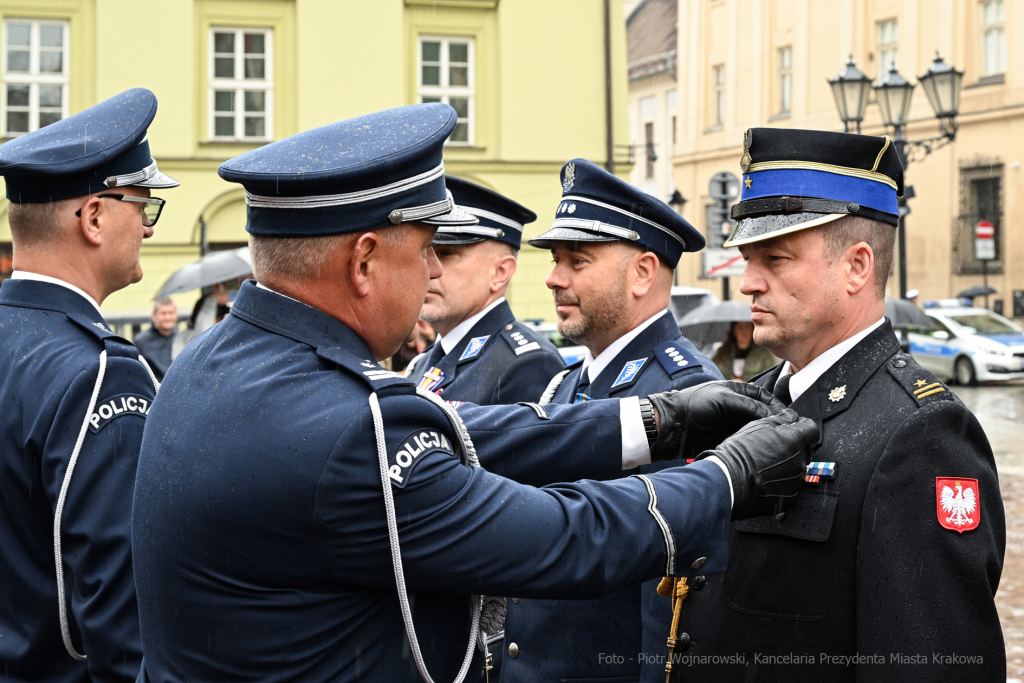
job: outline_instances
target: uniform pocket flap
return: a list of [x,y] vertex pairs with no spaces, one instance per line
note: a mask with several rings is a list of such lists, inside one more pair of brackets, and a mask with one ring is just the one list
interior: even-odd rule
[[797,498],[793,507],[778,515],[771,515],[748,519],[736,523],[735,528],[740,532],[781,535],[804,540],[822,542],[827,540],[830,534],[839,497],[839,491],[825,491],[821,492],[804,490]]

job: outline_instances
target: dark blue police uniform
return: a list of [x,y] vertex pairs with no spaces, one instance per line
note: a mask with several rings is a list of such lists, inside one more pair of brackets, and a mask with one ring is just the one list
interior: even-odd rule
[[[0,287],[0,352],[7,365],[0,382],[0,477],[4,492],[0,502],[0,662],[6,679],[21,681],[122,681],[136,677],[142,656],[130,543],[130,516],[137,461],[145,422],[158,384],[130,343],[112,333],[91,300],[67,286],[30,279],[7,279]],[[151,91],[135,89],[0,146],[0,174],[5,176],[7,197],[14,204],[76,198],[119,186],[172,187],[179,183],[157,171],[145,135],[158,107]]]
[[[409,376],[422,387],[441,395],[447,400],[456,400],[484,405],[505,404],[537,400],[552,377],[566,366],[556,347],[528,326],[516,321],[508,303],[503,300],[481,318],[447,355],[439,343],[416,360]],[[434,245],[470,245],[490,239],[507,244],[519,251],[524,225],[536,221],[536,214],[510,199],[488,189],[457,177],[445,176],[446,186],[460,208],[478,219],[479,224],[470,226],[440,225],[434,239]]]
[[[531,600],[515,598],[508,607],[505,635],[506,655],[503,661],[502,682],[575,679],[625,681],[629,680],[664,681],[664,664],[645,665],[647,653],[663,654],[672,616],[668,599],[657,595],[657,578],[595,600]],[[625,345],[597,376],[581,383],[582,360],[549,383],[543,401],[555,404],[569,404],[596,399],[641,396],[723,379],[716,366],[683,337],[671,312],[665,311]],[[593,198],[607,206],[590,205],[590,219],[607,225],[630,228],[637,223],[624,213],[631,210],[673,232],[688,243],[688,251],[700,250],[704,242],[692,227],[668,207],[585,160],[573,160],[571,185],[556,214],[556,220],[583,214],[577,197]],[[530,243],[549,248],[556,241],[604,241],[618,238],[592,230],[587,223],[556,223],[551,230]],[[634,243],[653,250],[674,268],[681,252],[666,249],[659,232],[648,230]],[[641,466],[638,471],[645,473],[683,464],[679,461]],[[570,172],[568,163],[563,169],[563,180]],[[618,472],[621,477],[637,471]],[[563,207],[575,206],[571,214]]]
[[[242,287],[229,317],[197,339],[172,366],[150,414],[137,476],[132,533],[145,659],[143,682],[265,677],[270,670],[280,680],[414,681],[426,670],[438,681],[455,677],[474,650],[480,603],[467,594],[593,597],[664,574],[691,574],[694,559],[707,557],[706,571],[723,571],[725,535],[731,513],[731,493],[723,471],[713,462],[606,483],[582,482],[537,490],[476,466],[476,452],[488,469],[529,479],[529,470],[578,470],[598,452],[610,461],[620,457],[622,407],[617,400],[565,406],[452,406],[374,363],[366,345],[348,326],[316,309],[248,282]],[[463,220],[444,188],[440,151],[457,118],[448,105],[424,104],[383,112],[303,133],[240,156],[221,167],[223,177],[246,183],[249,232],[279,236],[357,231],[444,215]]]

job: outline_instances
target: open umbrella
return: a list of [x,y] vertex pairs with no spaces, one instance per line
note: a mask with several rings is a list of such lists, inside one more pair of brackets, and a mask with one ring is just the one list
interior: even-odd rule
[[993,288],[985,286],[974,286],[958,293],[956,298],[972,298],[985,296],[997,293],[997,290]]
[[885,315],[892,323],[897,328],[912,326],[927,328],[931,328],[933,325],[930,318],[920,309],[910,301],[903,299],[885,298]]
[[211,252],[198,261],[184,266],[175,271],[164,284],[156,298],[160,299],[175,294],[209,286],[248,275],[252,272],[252,265],[248,246],[236,249]]
[[702,348],[711,344],[724,341],[734,322],[751,322],[750,306],[748,302],[732,301],[721,302],[721,303],[704,305],[689,312],[679,321],[680,332],[697,347]]

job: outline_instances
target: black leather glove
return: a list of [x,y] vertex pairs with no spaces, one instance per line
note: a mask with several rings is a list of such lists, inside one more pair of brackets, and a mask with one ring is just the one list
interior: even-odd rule
[[680,459],[691,459],[705,450],[712,449],[749,422],[781,412],[786,406],[765,389],[754,385],[730,381],[719,381],[702,384],[679,391],[670,391],[648,396],[659,417],[658,437],[652,452],[652,462]]
[[808,452],[819,437],[819,428],[813,420],[798,416],[794,410],[786,409],[781,413],[751,423],[726,440],[718,448],[701,453],[698,460],[714,455],[726,465],[731,477],[734,496],[732,515],[734,520],[773,514],[789,507],[799,492],[804,480]]

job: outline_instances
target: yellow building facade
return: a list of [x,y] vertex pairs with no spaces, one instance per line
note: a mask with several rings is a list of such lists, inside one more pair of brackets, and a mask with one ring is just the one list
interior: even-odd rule
[[[379,110],[426,101],[448,101],[459,113],[459,124],[445,151],[445,171],[491,188],[533,209],[540,218],[527,228],[518,270],[508,296],[519,318],[554,318],[551,298],[543,283],[551,257],[524,244],[546,228],[560,197],[559,167],[568,159],[582,156],[603,164],[607,147],[604,2],[595,0],[204,0],[0,0],[3,54],[2,133],[5,139],[74,113],[131,87],[147,87],[157,95],[160,107],[148,138],[159,168],[182,182],[181,187],[159,193],[168,201],[153,238],[143,244],[144,281],[111,296],[102,307],[107,314],[147,313],[156,292],[175,269],[198,258],[203,237],[214,250],[246,243],[244,194],[241,187],[221,180],[215,171],[223,161],[256,147],[308,129]],[[627,94],[622,0],[610,1],[613,111],[625,113]],[[0,207],[0,272],[9,267],[10,237],[5,200]],[[613,118],[613,138],[627,140],[625,115]],[[199,293],[176,297],[188,311]]]
[[[677,136],[672,152],[673,184],[689,200],[682,213],[705,233],[710,179],[723,170],[738,175],[744,129],[758,125],[843,131],[828,81],[838,73],[851,54],[859,68],[876,82],[893,63],[912,84],[926,72],[937,50],[948,63],[965,72],[956,140],[929,155],[912,154],[905,181],[915,189],[906,223],[908,289],[920,289],[922,299],[947,298],[982,281],[981,266],[973,257],[973,228],[980,219],[996,225],[997,259],[990,264],[988,282],[999,292],[990,299],[993,307],[1001,300],[1005,315],[1024,316],[1024,224],[1017,210],[1024,194],[1024,51],[1012,37],[1024,37],[1024,3],[1020,0],[678,0],[678,46],[673,88],[677,94]],[[916,87],[907,135],[912,140],[939,136],[938,123],[924,93]],[[680,264],[679,282],[721,291],[718,281],[703,279],[699,258]],[[882,136],[886,131],[872,95],[861,132]],[[889,295],[899,296],[895,270],[889,281]],[[733,277],[731,292],[737,298],[739,282]]]

